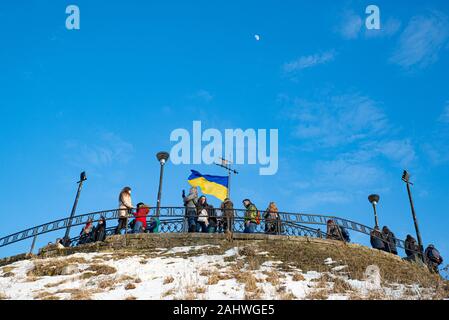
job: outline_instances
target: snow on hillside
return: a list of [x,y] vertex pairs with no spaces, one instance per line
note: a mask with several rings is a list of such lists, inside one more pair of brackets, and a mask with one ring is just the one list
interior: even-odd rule
[[[0,299],[130,299],[224,299],[228,300],[245,299],[384,299],[413,299],[422,298],[426,291],[416,285],[407,286],[398,284],[392,284],[385,288],[381,286],[378,269],[374,266],[368,271],[364,281],[349,279],[345,275],[345,265],[341,265],[329,258],[323,261],[323,266],[331,266],[330,272],[311,271],[304,273],[293,267],[288,270],[277,268],[281,261],[266,261],[255,269],[250,266],[239,248],[233,248],[220,255],[207,255],[199,253],[207,246],[194,246],[190,247],[177,247],[170,249],[161,248],[151,254],[119,253],[78,253],[67,257],[27,260],[14,263],[0,269]],[[267,255],[269,252],[256,252],[257,255]]]

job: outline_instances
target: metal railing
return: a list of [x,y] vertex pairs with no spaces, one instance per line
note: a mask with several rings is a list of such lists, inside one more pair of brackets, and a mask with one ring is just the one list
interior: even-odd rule
[[[328,220],[332,220],[340,227],[370,236],[373,229],[367,226],[357,222],[333,216],[312,214],[279,212],[280,226],[275,234],[324,238],[329,235],[317,228],[308,227],[304,225],[326,226]],[[0,247],[4,247],[28,239],[33,238],[33,244],[39,235],[55,232],[61,230],[66,229],[71,219],[70,227],[82,226],[86,224],[89,219],[96,221],[103,217],[107,221],[116,220],[119,216],[119,209],[108,210],[95,212],[74,216],[72,219],[68,218],[57,220],[40,225],[0,238]],[[182,207],[164,207],[160,209],[160,233],[179,232],[188,232],[187,222],[186,208]],[[234,232],[243,232],[244,228],[244,222],[245,210],[239,209],[234,209],[234,224],[233,228]],[[265,226],[266,221],[264,218],[265,211],[261,211],[261,223],[256,226],[255,233],[266,233]],[[404,241],[399,239],[395,239],[396,247],[404,249],[405,245]],[[219,216],[221,209],[211,209],[211,216]],[[113,234],[115,227],[106,229],[108,235]],[[71,239],[72,244],[76,244],[79,240],[79,236]],[[150,210],[155,210],[155,208],[150,208]],[[147,218],[151,218],[150,214]]]

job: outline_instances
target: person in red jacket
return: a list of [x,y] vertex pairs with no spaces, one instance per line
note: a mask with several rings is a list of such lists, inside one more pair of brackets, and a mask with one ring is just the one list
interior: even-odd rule
[[147,227],[147,214],[148,216],[150,210],[148,206],[143,203],[139,203],[137,206],[137,209],[135,213],[133,213],[133,214],[135,218],[134,222],[133,233],[142,233]]

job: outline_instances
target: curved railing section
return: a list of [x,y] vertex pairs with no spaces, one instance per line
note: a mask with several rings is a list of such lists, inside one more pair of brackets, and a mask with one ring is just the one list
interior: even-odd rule
[[[299,213],[293,213],[279,212],[281,229],[277,234],[296,236],[305,236],[321,238],[326,237],[326,233],[317,228],[308,227],[304,225],[326,226],[328,220],[332,220],[346,229],[361,233],[369,236],[373,229],[360,223],[346,219],[328,215],[323,215]],[[118,219],[119,213],[117,209],[101,211],[78,215],[72,218],[66,218],[46,223],[0,238],[0,247],[4,247],[28,239],[32,238],[36,239],[37,236],[66,229],[70,225],[72,229],[86,224],[89,219],[97,222],[102,216],[107,221],[112,221]],[[160,228],[160,233],[179,232],[187,232],[186,221],[186,209],[183,207],[165,207],[160,209],[160,214],[159,218],[161,223]],[[243,232],[244,226],[244,218],[245,210],[239,209],[235,209],[234,227],[234,232]],[[261,224],[257,226],[256,233],[265,233],[265,226],[263,218]],[[403,240],[396,239],[396,247],[404,249],[405,245]],[[116,227],[109,227],[107,230],[107,235],[112,235]],[[79,237],[71,238],[72,244],[78,243]],[[211,209],[216,212],[221,209]],[[148,219],[155,215],[150,214]],[[264,214],[262,210],[261,214],[262,218]],[[156,210],[152,208],[153,213]]]

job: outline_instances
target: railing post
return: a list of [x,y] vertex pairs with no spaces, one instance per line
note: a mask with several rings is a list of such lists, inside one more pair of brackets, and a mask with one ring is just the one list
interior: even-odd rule
[[34,252],[35,245],[37,238],[37,234],[36,234],[33,239],[32,244],[30,249],[29,254],[32,254],[33,250]]
[[79,199],[83,184],[83,182],[87,180],[87,178],[85,172],[82,172],[80,176],[80,181],[76,183],[78,183],[78,188],[76,196],[69,220],[67,226],[64,238],[65,239],[69,237],[71,226],[72,224],[72,220],[75,215],[76,210]]

